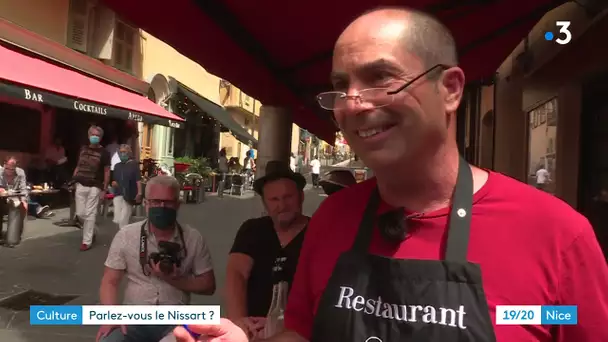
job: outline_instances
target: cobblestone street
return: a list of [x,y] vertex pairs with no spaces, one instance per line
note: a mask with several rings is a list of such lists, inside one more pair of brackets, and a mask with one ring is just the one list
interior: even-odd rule
[[[47,220],[31,220],[26,222],[26,229],[23,243],[14,249],[0,247],[0,300],[28,290],[57,295],[73,295],[74,299],[66,303],[75,305],[94,304],[98,301],[98,290],[104,262],[110,242],[117,228],[109,218],[100,220],[100,233],[93,249],[83,253],[78,250],[81,239],[80,229],[56,226],[51,223],[68,216],[66,209],[56,212],[57,216]],[[227,255],[238,227],[246,219],[258,216],[263,209],[257,198],[247,195],[240,198],[227,196],[223,198],[209,196],[206,202],[199,204],[184,204],[180,212],[180,222],[199,229],[208,242],[213,257],[218,289],[215,295],[210,297],[194,296],[192,301],[196,304],[221,304],[220,294],[224,284],[224,277]],[[29,326],[29,310],[16,311],[0,308],[0,342],[78,342],[93,341],[98,327],[90,326],[71,327],[67,326]],[[324,197],[320,195],[320,190],[307,189],[304,212],[309,215],[314,212]]]

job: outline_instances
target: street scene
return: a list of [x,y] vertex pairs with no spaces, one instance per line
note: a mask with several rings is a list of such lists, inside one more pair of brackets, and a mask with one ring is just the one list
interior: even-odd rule
[[[0,0],[0,342],[54,342],[353,341],[561,341],[608,342],[608,263],[608,50],[597,45],[608,33],[608,1],[524,0],[466,1],[430,0],[392,1],[276,1]],[[195,305],[220,305],[222,320],[204,317]],[[100,305],[108,314],[92,315],[90,305]]]
[[[3,263],[0,269],[0,300],[28,291],[35,291],[43,294],[61,296],[59,304],[74,305],[95,304],[99,303],[99,290],[104,261],[107,256],[109,245],[118,227],[111,221],[111,217],[100,222],[99,244],[89,252],[83,254],[76,249],[81,239],[81,231],[76,228],[54,226],[52,222],[68,217],[68,211],[64,209],[57,212],[56,217],[46,220],[31,221],[24,233],[22,245],[14,249],[0,248],[0,259]],[[188,224],[200,231],[209,244],[213,260],[217,284],[216,294],[210,296],[194,296],[192,304],[216,305],[222,303],[222,290],[225,286],[225,272],[228,255],[238,228],[247,219],[260,216],[263,210],[260,200],[250,193],[243,197],[227,196],[220,198],[211,195],[204,203],[183,205],[179,213],[179,223]],[[20,303],[21,307],[16,310],[0,307],[0,341],[23,342],[45,341],[52,342],[82,342],[94,340],[99,327],[30,326],[29,303]],[[308,186],[305,191],[304,214],[311,216],[324,198],[323,192]]]

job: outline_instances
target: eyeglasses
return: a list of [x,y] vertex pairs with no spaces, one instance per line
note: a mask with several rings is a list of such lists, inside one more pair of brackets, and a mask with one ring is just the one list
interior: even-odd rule
[[399,93],[421,78],[438,69],[448,69],[451,67],[443,64],[437,64],[392,91],[390,87],[374,88],[369,88],[361,90],[355,95],[349,95],[344,92],[334,91],[320,93],[317,97],[317,102],[323,109],[332,110],[341,109],[345,107],[349,99],[352,99],[361,103],[369,103],[373,104],[374,108],[380,108],[391,104],[394,100],[394,95]]

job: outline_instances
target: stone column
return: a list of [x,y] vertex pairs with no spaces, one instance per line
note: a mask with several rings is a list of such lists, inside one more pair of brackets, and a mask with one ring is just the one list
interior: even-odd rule
[[289,166],[289,160],[291,149],[292,121],[292,116],[289,109],[269,106],[261,106],[260,112],[258,149],[256,178],[264,176],[267,162],[273,160],[282,160]]

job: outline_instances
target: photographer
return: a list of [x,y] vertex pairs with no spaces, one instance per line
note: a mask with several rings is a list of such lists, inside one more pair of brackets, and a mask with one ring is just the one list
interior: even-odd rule
[[[205,295],[212,295],[215,291],[215,279],[209,250],[202,236],[198,231],[188,226],[181,226],[176,220],[179,203],[180,184],[173,176],[156,176],[149,180],[145,189],[145,201],[147,220],[125,226],[115,236],[109,251],[100,288],[100,302],[104,305],[118,305],[118,289],[125,274],[127,281],[123,304],[130,305],[186,305],[190,303],[190,293]],[[111,342],[134,341],[160,341],[173,329],[169,326],[101,326],[97,335],[97,341]]]

